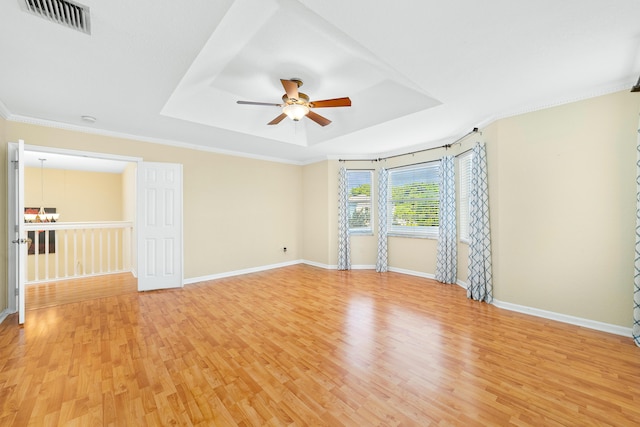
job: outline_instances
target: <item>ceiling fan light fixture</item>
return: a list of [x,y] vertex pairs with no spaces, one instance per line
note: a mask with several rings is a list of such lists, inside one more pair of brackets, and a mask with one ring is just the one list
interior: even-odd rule
[[283,113],[287,115],[291,119],[294,121],[298,121],[309,113],[310,109],[307,105],[303,104],[295,103],[287,104],[282,109]]

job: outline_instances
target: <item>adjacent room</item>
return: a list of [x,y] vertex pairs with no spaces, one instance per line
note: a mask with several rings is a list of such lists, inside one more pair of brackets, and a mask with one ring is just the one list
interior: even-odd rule
[[424,426],[429,425],[636,425],[640,417],[640,133],[640,2],[628,0],[390,2],[282,0],[227,0],[212,2],[102,2],[94,0],[8,0],[0,3],[0,197],[2,201],[0,300],[0,425]]

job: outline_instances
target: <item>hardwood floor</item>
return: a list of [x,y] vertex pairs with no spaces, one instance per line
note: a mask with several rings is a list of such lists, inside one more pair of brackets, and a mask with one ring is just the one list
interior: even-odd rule
[[276,426],[517,425],[553,426],[580,425],[636,426],[640,417],[640,350],[631,339],[515,313],[467,300],[463,288],[395,273],[328,271],[298,264],[281,269],[190,285],[183,289],[119,295],[28,311],[24,327],[18,327],[15,314],[0,324],[0,425],[155,425]]
[[137,279],[128,273],[113,274],[42,283],[27,286],[25,302],[26,310],[31,310],[89,300],[124,294],[137,292]]

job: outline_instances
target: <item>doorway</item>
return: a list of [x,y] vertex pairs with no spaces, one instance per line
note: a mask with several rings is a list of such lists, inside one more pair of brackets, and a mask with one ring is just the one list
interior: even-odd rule
[[[138,159],[134,159],[83,153],[72,153],[41,147],[24,146],[24,197],[25,215],[32,223],[38,211],[45,212],[44,222],[53,221],[66,228],[54,230],[33,230],[27,232],[28,246],[26,276],[25,309],[29,310],[118,294],[136,289],[133,240],[136,199],[135,192],[135,175]],[[113,227],[118,223],[125,224],[122,229],[112,228],[98,228],[100,224]]]
[[[183,198],[182,164],[145,162],[141,159],[114,155],[25,145],[23,141],[8,144],[10,172],[8,181],[9,203],[9,228],[13,237],[9,257],[9,311],[19,313],[19,324],[25,321],[25,287],[27,251],[27,230],[38,231],[61,231],[78,228],[77,224],[47,223],[25,224],[24,189],[25,151],[43,156],[60,155],[75,164],[98,159],[132,163],[135,167],[123,184],[123,215],[133,217],[130,243],[123,246],[130,251],[130,270],[137,279],[137,290],[142,291],[180,287],[184,286],[183,267]],[[57,255],[60,251],[57,246],[51,246],[50,241],[45,240],[44,255],[54,247],[55,251],[55,278],[59,275]],[[95,253],[89,257],[91,273],[95,273],[95,264],[99,264],[102,273],[103,251],[97,259]],[[41,186],[44,187],[43,157],[34,154],[41,166]],[[74,267],[79,259],[74,251],[72,261]],[[82,254],[86,253],[84,245],[86,240],[82,237]],[[44,203],[44,190],[40,190],[41,203]],[[69,265],[66,251],[64,269]],[[96,228],[91,225],[83,224],[82,228]],[[50,269],[45,267],[45,280]],[[40,244],[35,244],[36,256]],[[43,206],[43,215],[49,219]],[[44,262],[46,267],[49,259],[45,257]],[[82,258],[84,266],[88,258]],[[107,250],[107,261],[111,251]],[[56,214],[63,215],[56,208]],[[39,263],[37,256],[33,261]],[[96,209],[92,204],[89,209]],[[95,242],[92,236],[89,241]]]

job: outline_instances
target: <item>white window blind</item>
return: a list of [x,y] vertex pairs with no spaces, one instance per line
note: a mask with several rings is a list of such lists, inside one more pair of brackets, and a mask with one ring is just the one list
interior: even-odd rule
[[349,229],[350,233],[372,233],[372,171],[358,170],[347,170],[348,206],[348,211]]
[[459,180],[460,196],[459,200],[460,234],[461,241],[469,241],[470,208],[469,203],[469,197],[471,174],[471,161],[473,153],[470,151],[458,157],[459,165]]
[[388,233],[399,235],[430,236],[438,236],[439,214],[439,162],[425,164],[389,170],[388,213]]

